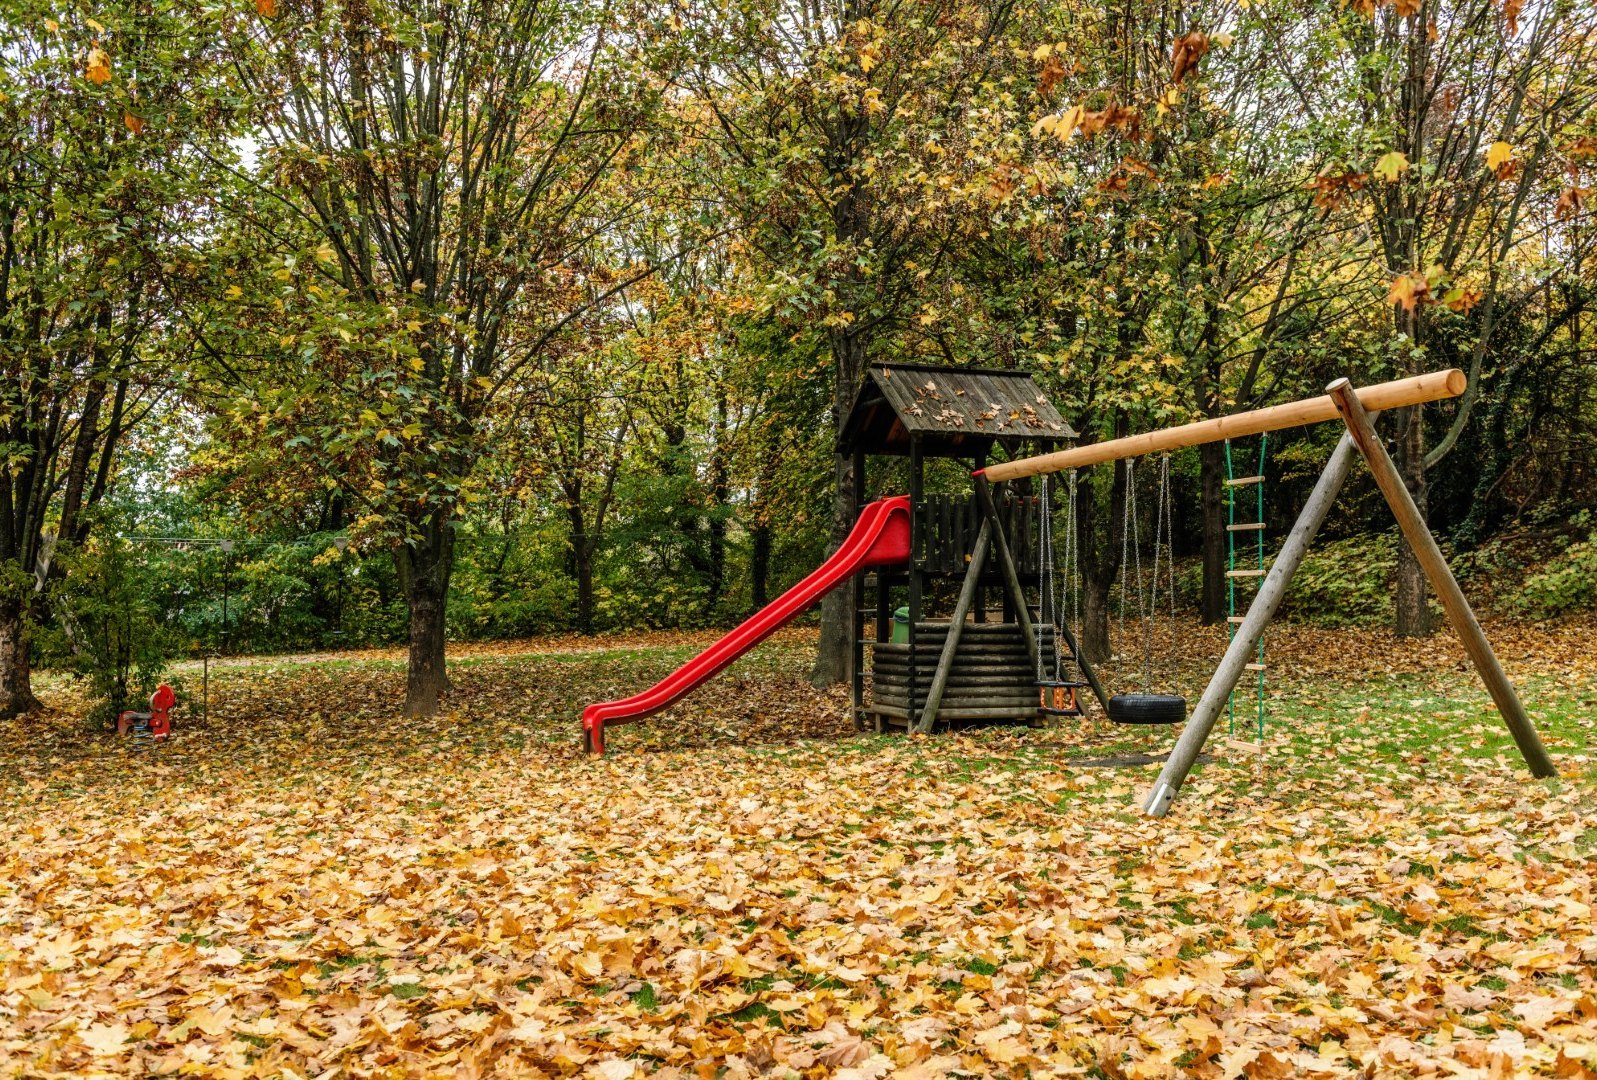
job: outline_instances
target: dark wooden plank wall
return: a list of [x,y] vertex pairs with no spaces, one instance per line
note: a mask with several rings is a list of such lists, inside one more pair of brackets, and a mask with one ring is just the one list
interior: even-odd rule
[[[936,574],[964,574],[981,525],[980,510],[974,496],[926,495],[915,504],[918,543],[915,562],[920,571]],[[1001,501],[997,509],[1021,576],[1035,577],[1039,571],[1037,527],[1040,507],[1034,497],[1011,497]]]

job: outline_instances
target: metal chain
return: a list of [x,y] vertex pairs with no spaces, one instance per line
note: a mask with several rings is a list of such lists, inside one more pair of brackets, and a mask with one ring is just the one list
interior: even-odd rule
[[1149,678],[1151,666],[1152,638],[1151,618],[1157,613],[1161,552],[1163,548],[1170,618],[1169,633],[1173,645],[1175,630],[1175,589],[1173,559],[1173,499],[1170,482],[1170,456],[1165,454],[1161,461],[1155,531],[1154,556],[1149,607],[1150,619],[1145,638],[1145,681]]
[[1072,468],[1068,473],[1068,496],[1066,558],[1067,575],[1065,584],[1066,600],[1069,605],[1071,626],[1079,643],[1081,593],[1080,548],[1078,513],[1078,470]]
[[[1136,609],[1143,623],[1145,680],[1144,693],[1149,682],[1147,670],[1150,654],[1147,644],[1151,633],[1151,617],[1150,600],[1141,561],[1140,516],[1138,509],[1134,458],[1126,460],[1126,498],[1124,504],[1122,539],[1122,585],[1120,611],[1121,637],[1125,641],[1125,627],[1126,585],[1132,585]],[[1134,575],[1127,579],[1126,568],[1129,562],[1134,569]]]
[[[1039,478],[1041,487],[1039,513],[1039,541],[1037,555],[1039,563],[1039,622],[1048,626],[1051,621],[1054,552],[1049,491],[1049,478],[1045,475]],[[1036,680],[1040,685],[1044,680],[1044,675],[1042,651],[1040,647],[1036,651]]]

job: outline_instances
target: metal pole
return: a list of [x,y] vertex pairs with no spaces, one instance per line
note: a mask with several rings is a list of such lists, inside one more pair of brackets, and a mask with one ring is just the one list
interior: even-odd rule
[[1351,433],[1341,438],[1241,623],[1153,788],[1144,799],[1143,810],[1148,816],[1163,817],[1167,813],[1244,672],[1265,629],[1277,611],[1289,585],[1350,471],[1356,448]]
[[1556,775],[1556,770],[1509,678],[1499,662],[1476,617],[1408,489],[1373,428],[1370,415],[1357,398],[1347,378],[1336,380],[1327,388],[1370,467],[1377,484],[1387,500],[1409,544],[1443,606],[1454,629],[1497,706],[1533,776],[1543,778]]
[[229,604],[230,569],[231,553],[234,547],[232,540],[223,540],[220,545],[224,553],[223,592],[223,602],[222,651],[225,656],[230,651]]

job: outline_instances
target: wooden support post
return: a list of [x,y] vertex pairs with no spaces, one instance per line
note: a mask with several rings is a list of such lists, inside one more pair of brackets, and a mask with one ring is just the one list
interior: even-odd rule
[[1039,663],[1039,648],[1036,633],[1030,617],[1029,605],[1019,578],[1018,570],[1000,520],[990,485],[984,477],[978,476],[975,480],[976,493],[985,518],[992,526],[991,534],[1011,603],[1015,609],[1016,616],[1034,668]]
[[[851,700],[851,716],[855,731],[864,731],[863,695],[864,689],[864,636],[865,616],[861,609],[863,603],[865,571],[852,575],[849,585],[849,613],[851,636],[849,652],[849,677]],[[854,512],[856,519],[865,502],[866,482],[866,461],[863,449],[856,447],[853,452],[852,477]]]
[[962,634],[966,617],[974,600],[989,548],[993,527],[990,520],[984,520],[972,550],[971,558],[952,617],[951,623],[918,723],[912,730],[929,734],[933,729]]
[[1342,436],[1234,636],[1154,786],[1143,801],[1143,811],[1150,816],[1163,817],[1190,772],[1248,664],[1252,660],[1260,637],[1280,606],[1292,578],[1329,511],[1350,470],[1356,447],[1351,435]]
[[1452,625],[1499,710],[1533,776],[1543,778],[1556,775],[1555,768],[1509,678],[1499,662],[1474,613],[1396,467],[1375,432],[1370,416],[1347,379],[1338,379],[1327,388],[1393,512],[1404,535],[1443,606]]
[[908,622],[906,716],[907,729],[915,729],[917,717],[915,706],[918,684],[917,628],[922,618],[922,599],[924,580],[922,568],[926,557],[924,473],[923,447],[918,436],[912,435],[910,441],[911,553],[908,568]]

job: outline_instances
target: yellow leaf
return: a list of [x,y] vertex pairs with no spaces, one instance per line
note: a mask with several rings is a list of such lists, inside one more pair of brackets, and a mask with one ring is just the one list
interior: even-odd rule
[[242,297],[242,289],[236,285],[229,285],[223,294],[230,300],[236,300]]
[[126,1027],[118,1023],[90,1025],[78,1034],[79,1039],[97,1056],[113,1056],[121,1053],[125,1045],[129,1033]]
[[1047,59],[1052,53],[1052,46],[1049,44],[1044,44],[1037,47],[1033,53],[1032,58],[1037,61],[1042,61]]
[[1407,171],[1411,167],[1409,161],[1403,153],[1394,150],[1387,153],[1378,159],[1372,171],[1388,183],[1396,182],[1403,172]]
[[103,24],[92,18],[85,18],[85,25],[97,33],[102,34],[106,32]]
[[1506,167],[1515,161],[1515,149],[1510,143],[1500,140],[1492,144],[1486,155],[1486,165],[1488,169],[1502,176]]
[[85,78],[97,85],[102,85],[110,80],[112,76],[110,64],[111,60],[109,54],[97,44],[88,53],[86,61]]

